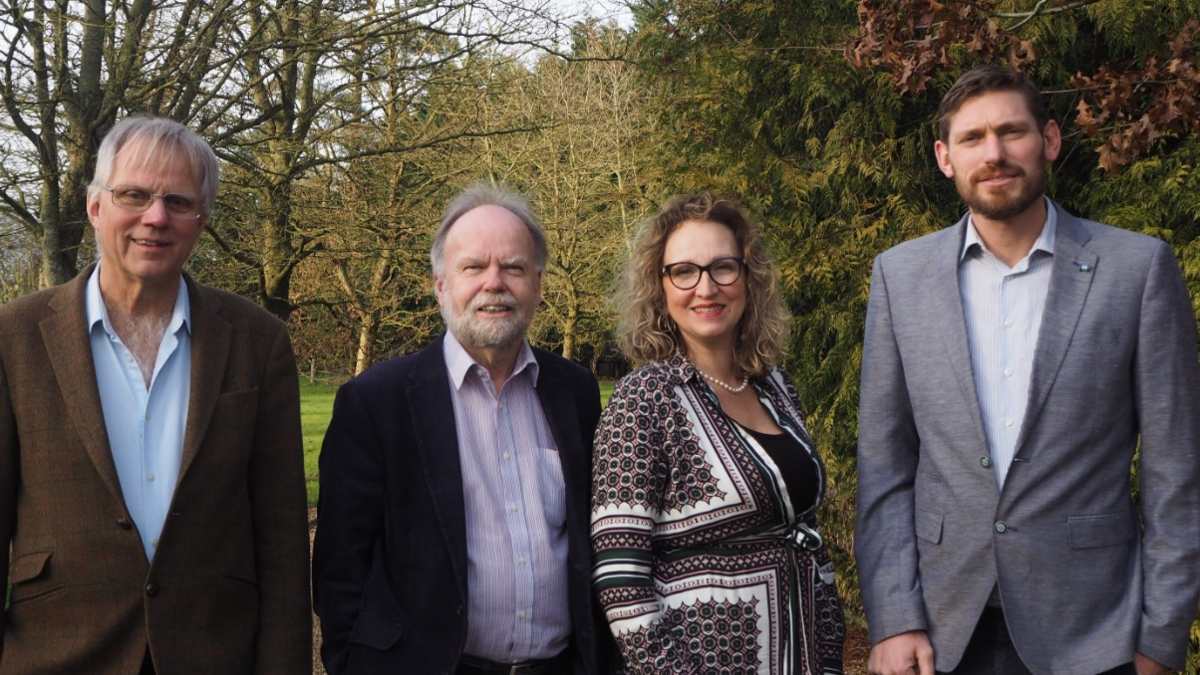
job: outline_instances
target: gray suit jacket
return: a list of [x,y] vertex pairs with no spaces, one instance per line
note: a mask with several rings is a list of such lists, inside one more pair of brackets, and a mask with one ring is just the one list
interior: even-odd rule
[[[1195,313],[1170,248],[1158,240],[1074,217],[1058,208],[1058,226],[1050,285],[1034,360],[1027,411],[1003,490],[996,487],[975,387],[956,269],[968,221],[890,249],[875,260],[866,325],[860,408],[856,556],[872,644],[906,630],[928,630],[939,672],[956,667],[993,587],[997,584],[1014,644],[1027,666],[1037,674],[1088,675],[1131,661],[1135,649],[1173,668],[1182,668],[1200,587],[1200,380]],[[1129,470],[1140,439],[1139,485],[1142,523],[1130,495]]]

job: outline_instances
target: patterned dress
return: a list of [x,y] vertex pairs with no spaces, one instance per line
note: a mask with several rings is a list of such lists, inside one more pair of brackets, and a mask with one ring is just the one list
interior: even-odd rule
[[[845,627],[831,559],[818,537],[813,516],[819,501],[797,514],[777,467],[760,445],[722,412],[716,396],[689,361],[677,356],[641,367],[620,381],[597,429],[594,449],[592,539],[595,558],[594,583],[625,663],[623,672],[634,674],[735,674],[788,675],[840,673]],[[780,427],[798,441],[817,465],[819,492],[824,489],[824,472],[804,426],[794,386],[781,369],[751,382],[761,401]]]

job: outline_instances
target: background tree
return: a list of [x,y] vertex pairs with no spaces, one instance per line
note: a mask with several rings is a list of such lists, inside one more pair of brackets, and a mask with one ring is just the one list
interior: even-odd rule
[[[322,166],[343,165],[374,156],[400,155],[480,133],[477,119],[461,113],[470,106],[433,111],[426,106],[434,91],[448,101],[456,91],[468,99],[478,95],[470,61],[500,56],[500,44],[532,42],[531,31],[538,27],[554,28],[553,20],[539,7],[531,9],[485,2],[332,0],[300,4],[293,0],[253,1],[234,35],[229,58],[240,65],[221,83],[228,97],[212,121],[210,136],[231,168],[227,200],[235,217],[224,220],[210,232],[220,249],[241,267],[237,287],[283,319],[308,299],[292,297],[291,279],[300,263],[323,247],[330,230],[295,213],[294,186]],[[399,116],[408,116],[410,124],[400,128],[394,123]]]
[[169,111],[177,119],[189,119],[194,113],[200,75],[210,69],[213,44],[230,13],[226,0],[210,3],[191,0],[168,4],[139,0],[55,0],[9,0],[0,11],[0,98],[4,114],[0,118],[0,210],[37,240],[41,254],[40,279],[42,287],[61,283],[76,275],[78,255],[86,224],[85,188],[92,175],[99,139],[110,128],[121,110],[140,110],[148,106]]
[[609,24],[590,23],[576,26],[570,58],[546,54],[529,70],[522,73],[519,86],[497,90],[492,100],[495,124],[515,126],[522,120],[536,120],[538,131],[481,140],[478,145],[484,178],[530,195],[547,235],[550,257],[543,281],[543,305],[532,330],[538,341],[572,359],[596,362],[610,343],[615,316],[609,300],[615,273],[619,270],[637,223],[655,208],[659,197],[650,154],[658,142],[655,120],[648,114],[648,104],[654,94],[627,61],[629,35]]

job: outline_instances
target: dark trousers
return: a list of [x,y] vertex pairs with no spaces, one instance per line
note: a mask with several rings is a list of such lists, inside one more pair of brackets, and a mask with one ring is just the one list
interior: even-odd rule
[[[972,635],[962,659],[957,668],[945,675],[1033,675],[1021,660],[1009,635],[1002,609],[988,606],[984,611]],[[1136,675],[1136,670],[1131,662],[1117,667],[1098,675]]]

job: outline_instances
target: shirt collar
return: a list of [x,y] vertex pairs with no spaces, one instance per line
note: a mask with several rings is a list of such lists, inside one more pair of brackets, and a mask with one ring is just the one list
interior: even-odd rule
[[[1043,197],[1046,203],[1047,215],[1045,223],[1039,236],[1031,248],[1030,253],[1040,250],[1053,256],[1056,237],[1057,221],[1057,211],[1054,205],[1047,197]],[[967,256],[976,245],[982,250],[987,250],[974,225],[973,220],[968,213],[968,219],[963,247],[960,253],[960,264]]]
[[[109,336],[115,336],[99,287],[100,264],[97,264],[87,282],[85,294],[85,304],[87,324],[89,331],[99,322]],[[166,332],[171,335],[182,328],[190,332],[190,303],[186,284],[181,275],[177,296]]]
[[[443,346],[444,359],[453,384],[456,390],[460,390],[468,373],[475,369],[481,372],[486,372],[486,368],[477,363],[474,359],[456,339],[451,332],[447,331],[444,335]],[[514,378],[524,371],[528,370],[531,385],[536,386],[539,372],[539,366],[530,346],[526,340],[522,341],[510,379]]]

